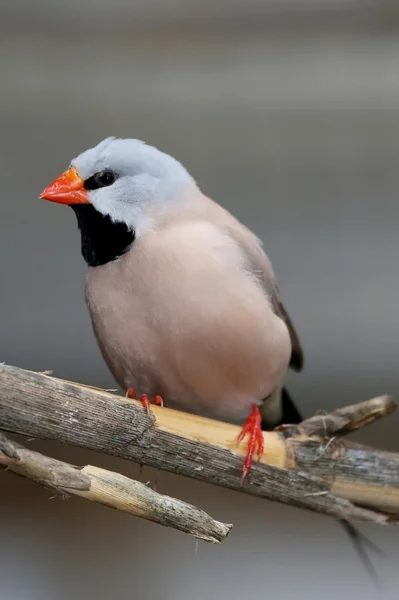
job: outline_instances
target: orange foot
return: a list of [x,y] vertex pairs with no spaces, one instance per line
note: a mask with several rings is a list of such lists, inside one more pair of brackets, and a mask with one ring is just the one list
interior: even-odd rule
[[[151,402],[147,394],[141,394],[140,401],[149,415]],[[128,388],[126,393],[126,397],[136,400],[137,398],[136,392],[134,388]],[[152,403],[156,405],[163,406],[163,398],[159,395],[155,395],[152,400]]]
[[247,433],[250,433],[246,458],[244,463],[243,472],[241,478],[241,486],[251,468],[254,453],[257,452],[258,462],[263,455],[264,447],[264,441],[261,426],[261,415],[257,405],[253,403],[251,413],[244,423],[242,430],[238,438],[238,444],[242,441]]

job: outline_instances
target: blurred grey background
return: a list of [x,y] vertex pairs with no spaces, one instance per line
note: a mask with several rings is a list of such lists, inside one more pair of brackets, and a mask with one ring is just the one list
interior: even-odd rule
[[[79,237],[72,210],[38,200],[38,193],[66,167],[72,157],[109,135],[142,138],[183,161],[205,192],[235,213],[262,238],[275,267],[284,299],[302,338],[307,360],[304,374],[289,376],[289,388],[306,415],[387,392],[399,399],[398,363],[399,351],[399,180],[399,9],[397,1],[315,0],[217,0],[122,0],[16,1],[0,3],[1,86],[0,103],[1,160],[0,235],[0,360],[29,369],[53,369],[54,375],[108,388],[115,385],[97,350],[83,300],[84,265],[80,256]],[[399,532],[374,526],[360,528],[387,553],[387,559],[373,558],[384,587],[376,591],[341,528],[330,519],[209,486],[76,449],[31,441],[30,446],[77,464],[95,463],[156,484],[158,490],[190,501],[236,527],[221,547],[198,544],[186,536],[78,499],[61,500],[30,482],[0,471],[0,600],[125,600],[129,599],[222,600],[273,598],[398,598]],[[364,430],[357,439],[399,451],[397,415]]]

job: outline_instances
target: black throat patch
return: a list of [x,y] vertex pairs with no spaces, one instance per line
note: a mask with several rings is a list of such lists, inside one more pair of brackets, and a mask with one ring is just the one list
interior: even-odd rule
[[134,230],[129,229],[126,224],[113,222],[109,216],[105,216],[98,212],[91,204],[70,205],[74,211],[76,216],[79,229],[81,233],[81,252],[84,259],[90,267],[100,266],[116,259],[127,251],[135,239],[135,234]]

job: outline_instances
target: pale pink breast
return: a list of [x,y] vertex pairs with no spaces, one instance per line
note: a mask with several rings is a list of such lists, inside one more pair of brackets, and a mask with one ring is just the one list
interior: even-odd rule
[[206,222],[147,236],[136,243],[131,252],[115,262],[90,270],[87,277],[87,300],[95,332],[105,359],[118,382],[124,388],[135,386],[140,393],[161,394],[169,406],[229,421],[241,421],[248,415],[252,402],[259,402],[280,385],[287,369],[291,350],[289,335],[285,323],[274,314],[258,281],[245,270],[238,248]]

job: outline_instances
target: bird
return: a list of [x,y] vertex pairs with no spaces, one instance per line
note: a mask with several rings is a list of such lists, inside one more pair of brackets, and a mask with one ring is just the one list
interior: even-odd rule
[[[105,362],[117,382],[130,398],[139,397],[147,411],[152,403],[241,425],[240,442],[248,435],[248,445],[241,478],[242,484],[250,471],[254,455],[259,458],[263,452],[263,431],[301,422],[302,418],[284,383],[288,369],[301,372],[304,365],[304,352],[294,325],[284,305],[273,267],[259,238],[225,208],[203,193],[195,180],[181,162],[157,148],[137,139],[109,137],[76,156],[65,171],[44,189],[39,198],[70,206],[75,213],[81,240],[81,253],[87,265],[85,281],[85,299],[95,337]],[[360,535],[350,523],[340,520],[360,551]]]
[[283,304],[273,269],[259,239],[224,208],[203,194],[191,175],[181,163],[169,155],[139,140],[109,137],[74,158],[68,169],[40,194],[42,199],[69,205],[75,213],[81,236],[81,252],[88,266],[85,281],[85,297],[95,336],[105,361],[118,384],[133,397],[138,391],[142,402],[148,408],[150,398],[169,407],[242,425],[251,440],[243,471],[244,478],[249,472],[254,451],[262,449],[262,430],[300,418],[283,383],[288,366],[298,371],[303,367],[303,353],[298,336]]

